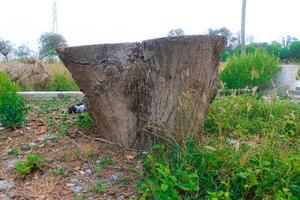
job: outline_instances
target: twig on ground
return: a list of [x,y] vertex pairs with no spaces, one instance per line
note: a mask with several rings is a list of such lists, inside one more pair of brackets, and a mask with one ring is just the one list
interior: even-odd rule
[[77,146],[79,146],[79,144],[74,141],[69,137],[66,137],[68,140]]

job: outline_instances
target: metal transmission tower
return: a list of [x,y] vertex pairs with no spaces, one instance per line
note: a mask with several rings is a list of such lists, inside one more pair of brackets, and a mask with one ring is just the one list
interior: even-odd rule
[[56,0],[53,0],[53,31],[52,29],[53,33],[57,33],[58,32],[57,17],[57,11],[56,6],[57,8]]

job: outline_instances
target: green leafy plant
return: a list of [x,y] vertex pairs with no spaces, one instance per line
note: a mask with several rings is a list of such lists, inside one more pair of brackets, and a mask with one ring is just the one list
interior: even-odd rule
[[20,151],[18,148],[13,148],[15,149],[12,149],[6,154],[12,157],[17,157],[19,155]]
[[49,170],[49,172],[55,175],[59,175],[64,177],[68,176],[67,172],[65,170],[61,169],[51,169],[53,170]]
[[77,86],[75,82],[72,78],[67,76],[64,74],[55,74],[50,81],[45,87],[45,90],[48,91],[79,91],[79,87]]
[[254,51],[256,52],[244,55],[240,55],[232,56],[228,61],[226,65],[220,74],[220,79],[224,84],[226,89],[240,89],[248,87],[261,86],[265,86],[273,77],[275,73],[279,71],[280,67],[279,66],[279,61],[277,57],[269,55],[264,51]]
[[26,120],[25,119],[26,108],[25,107],[25,102],[22,97],[17,94],[19,90],[18,86],[10,80],[10,79],[7,75],[2,72],[0,72],[0,125],[4,127],[4,128],[8,128],[12,129],[20,127]]
[[91,129],[93,126],[93,119],[90,114],[81,114],[77,115],[76,121],[77,125],[80,130],[84,130]]
[[114,159],[113,161],[112,157],[105,157],[100,159],[96,162],[103,166],[114,165]]
[[21,161],[17,161],[16,164],[16,168],[18,176],[19,175],[24,175],[26,176],[30,174],[33,170],[40,169],[45,163],[44,158],[43,158],[40,156],[29,153],[30,154],[27,154],[25,158],[25,162],[23,164]]
[[99,182],[95,184],[96,185],[92,187],[88,190],[91,192],[103,193],[106,192],[106,185],[103,183]]
[[213,102],[205,122],[205,133],[202,133],[200,143],[188,138],[181,144],[169,142],[163,145],[155,145],[143,161],[143,167],[137,187],[142,199],[187,199],[191,200],[206,199],[216,200],[243,199],[300,199],[300,155],[299,151],[300,145],[300,107],[294,103],[283,101],[268,103],[263,101],[257,96],[242,95],[236,96],[223,97]]
[[95,168],[95,172],[98,177],[100,175],[102,171],[101,167],[97,165]]
[[204,130],[209,134],[230,136],[232,138],[238,138],[243,139],[249,137],[263,135],[296,135],[300,130],[300,107],[297,105],[288,101],[275,102],[270,104],[254,96],[248,95],[241,95],[239,96],[235,96],[223,97],[213,102],[209,110],[204,126]]
[[176,164],[170,160],[169,153],[166,148],[160,148],[156,153],[152,151],[153,155],[148,154],[146,158],[143,162],[144,168],[141,175],[144,177],[142,181],[138,182],[138,191],[142,193],[141,199],[181,199],[181,196],[195,196],[199,188],[199,176],[195,172],[195,171],[189,164],[184,161],[181,163],[177,160]]

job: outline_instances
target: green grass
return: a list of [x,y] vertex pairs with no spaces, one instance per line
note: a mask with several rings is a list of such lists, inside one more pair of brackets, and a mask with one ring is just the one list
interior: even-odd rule
[[47,83],[44,90],[47,91],[79,91],[79,87],[76,85],[75,81],[64,74],[55,74],[50,81],[50,82]]
[[12,129],[18,128],[23,124],[26,122],[25,116],[27,109],[26,107],[25,109],[25,102],[23,98],[16,93],[19,91],[19,87],[13,82],[11,80],[5,73],[0,71],[0,123],[2,127]]
[[79,130],[87,130],[92,128],[94,123],[93,119],[90,114],[86,113],[81,114],[77,115],[76,120],[77,126]]
[[141,199],[215,199],[231,199],[235,200],[242,199],[300,199],[300,106],[289,102],[277,102],[269,104],[256,97],[246,95],[225,97],[214,101],[209,111],[205,124],[205,133],[202,133],[202,140],[198,143],[187,138],[183,145],[172,143],[161,145],[155,145],[152,150],[148,153],[143,161],[143,168],[138,185],[138,190],[141,195]]
[[33,171],[37,169],[40,169],[45,163],[44,158],[40,156],[29,153],[29,154],[26,155],[25,160],[24,162],[18,161],[16,163],[16,167],[17,173],[18,175],[22,175],[26,176],[30,174]]
[[263,51],[258,51],[253,53],[242,55],[236,55],[231,57],[226,64],[226,65],[220,74],[220,80],[223,82],[226,89],[242,89],[248,87],[260,86],[261,87],[266,85],[273,77],[276,72],[280,70],[279,64],[279,60],[277,57],[269,55]]

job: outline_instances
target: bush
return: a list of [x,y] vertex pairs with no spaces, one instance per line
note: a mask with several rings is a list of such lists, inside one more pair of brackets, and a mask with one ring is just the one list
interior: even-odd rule
[[46,85],[45,90],[48,91],[79,91],[79,87],[76,84],[74,80],[70,77],[68,77],[64,74],[55,74],[50,82]]
[[225,97],[215,101],[210,109],[205,126],[207,133],[202,135],[203,140],[199,144],[191,140],[186,141],[182,147],[175,144],[167,144],[163,146],[155,145],[143,161],[143,167],[140,179],[137,186],[142,199],[212,199],[216,200],[221,199],[300,199],[300,126],[300,107],[291,103],[279,102],[271,104],[266,103],[252,96],[243,95],[234,97]]
[[240,89],[248,87],[263,86],[269,82],[277,71],[279,71],[279,63],[278,58],[273,56],[269,55],[263,51],[256,51],[255,53],[231,57],[228,62],[223,71],[221,71],[220,76],[221,81],[225,84],[225,88],[230,89]]
[[5,74],[2,72],[0,72],[0,122],[3,127],[8,128],[17,128],[21,126],[25,121],[25,112],[26,112],[24,99],[16,93],[19,89],[17,85],[11,81],[9,77]]
[[84,130],[91,129],[93,126],[93,119],[90,114],[81,114],[77,115],[76,121],[77,125],[80,130]]
[[217,135],[223,135],[238,138],[245,138],[249,136],[253,136],[270,134],[291,135],[299,134],[300,130],[300,107],[294,103],[286,102],[275,102],[271,104],[256,98],[258,97],[247,95],[243,95],[241,96],[235,96],[223,97],[220,99],[213,102],[209,110],[205,123],[204,128],[207,133]]

